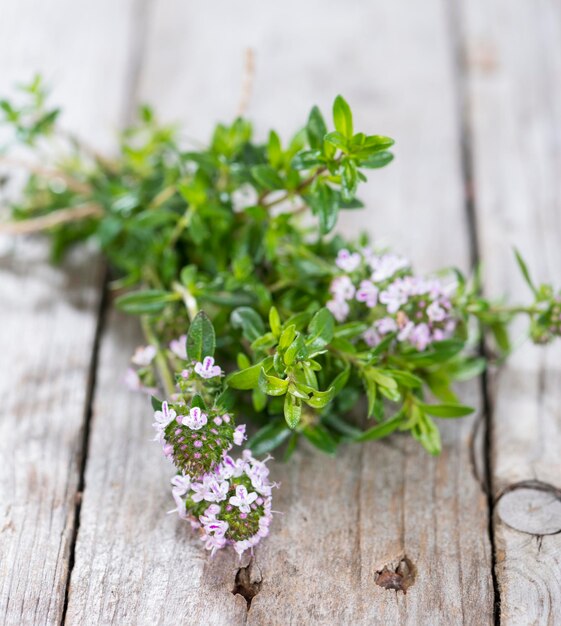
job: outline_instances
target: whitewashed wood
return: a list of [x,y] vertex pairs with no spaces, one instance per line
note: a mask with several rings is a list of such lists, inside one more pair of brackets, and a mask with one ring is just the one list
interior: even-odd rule
[[[155,5],[140,92],[141,97],[157,104],[165,119],[180,119],[187,124],[187,134],[203,141],[217,119],[230,119],[235,114],[241,82],[243,51],[248,44],[255,48],[257,73],[253,101],[248,111],[262,137],[272,120],[285,135],[303,123],[312,102],[319,102],[327,112],[333,96],[341,91],[356,109],[356,126],[397,137],[397,160],[389,169],[371,174],[372,184],[363,193],[370,210],[345,220],[345,231],[354,232],[363,225],[412,256],[423,270],[454,263],[467,267],[468,241],[459,158],[460,143],[449,18],[442,3],[359,2],[344,6],[338,2],[276,3],[248,2],[241,8],[226,1],[203,5],[173,1]],[[271,536],[259,547],[254,561],[262,584],[248,611],[248,623],[286,624],[491,623],[493,602],[485,499],[469,460],[473,419],[444,425],[444,453],[439,459],[429,458],[417,444],[401,439],[349,449],[333,460],[311,451],[298,452],[289,466],[277,465],[273,475],[282,482],[274,507],[284,513],[276,518]],[[375,585],[376,571],[391,563],[395,566],[405,554],[417,568],[417,580],[405,596]],[[103,570],[122,581],[125,574],[106,557]],[[219,575],[220,567],[210,561],[207,572],[214,581]],[[154,481],[151,499],[160,502],[160,487]],[[481,466],[481,450],[476,445],[473,456]],[[206,610],[216,610],[216,603],[210,596]],[[189,529],[175,531],[182,542]],[[169,602],[191,596],[188,590]],[[162,542],[169,536],[162,527]]]
[[100,279],[99,265],[83,252],[62,268],[50,267],[44,245],[27,243],[15,250],[3,245],[0,255],[0,300],[2,304],[1,324],[0,393],[2,400],[0,411],[0,498],[1,506],[0,537],[0,619],[7,624],[58,624],[63,608],[69,556],[75,520],[75,510],[89,369],[96,319],[95,313]]
[[[22,240],[15,244],[7,238],[0,239],[0,251],[0,437],[0,622],[8,624],[58,624],[62,618],[74,530],[88,383],[102,274],[100,263],[91,252],[81,248],[63,267],[51,268],[45,242]],[[104,0],[87,2],[21,0],[3,3],[0,12],[0,95],[12,94],[14,82],[28,82],[38,70],[53,84],[54,101],[65,105],[64,127],[77,131],[93,145],[103,149],[111,145],[109,131],[122,115],[122,79],[127,70],[126,61],[129,1],[116,4]]]
[[[499,0],[491,4],[482,0],[464,4],[463,20],[468,48],[468,71],[475,160],[475,197],[486,283],[489,294],[507,294],[512,299],[527,301],[531,298],[512,259],[511,246],[516,245],[527,259],[537,281],[546,280],[560,284],[561,200],[559,194],[561,143],[561,7],[558,2],[543,0],[515,3]],[[555,497],[561,485],[561,349],[558,344],[545,349],[525,343],[512,357],[496,378],[492,389],[495,408],[493,418],[493,482],[495,497],[521,482],[537,481]],[[507,506],[500,499],[495,516],[495,539],[497,547],[497,571],[501,600],[501,621],[505,624],[554,624],[559,622],[561,611],[561,535],[539,536],[551,529],[540,505],[526,512],[533,517],[532,525],[518,517],[513,521]],[[516,497],[527,495],[528,508],[539,494],[526,490]],[[534,534],[519,531],[525,527]],[[514,498],[512,491],[503,498]]]
[[193,532],[174,515],[165,516],[174,506],[168,482],[174,472],[172,465],[163,458],[158,444],[153,440],[148,397],[130,392],[123,386],[123,377],[133,348],[142,342],[136,320],[113,313],[110,317],[101,350],[82,508],[76,551],[76,561],[71,578],[67,623],[72,624],[128,624],[151,626],[155,624],[200,624],[217,625],[243,623],[246,615],[246,600],[231,593],[239,563],[234,553],[222,551],[212,561]]

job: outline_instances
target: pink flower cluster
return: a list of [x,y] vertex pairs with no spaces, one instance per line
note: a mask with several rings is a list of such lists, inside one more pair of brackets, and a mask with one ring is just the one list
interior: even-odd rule
[[189,520],[193,528],[200,529],[202,539],[206,548],[213,553],[231,544],[240,556],[248,549],[252,549],[262,538],[267,536],[272,518],[272,488],[277,486],[270,482],[266,461],[259,461],[254,458],[249,450],[245,450],[240,458],[235,460],[227,454],[215,469],[196,480],[184,475],[178,475],[172,478],[172,492],[176,505],[176,511],[182,519]]
[[245,438],[245,425],[241,425],[234,428],[233,420],[229,414],[213,409],[205,412],[198,405],[188,408],[185,404],[177,403],[171,406],[165,400],[160,410],[155,411],[153,426],[156,432],[155,440],[161,442],[164,455],[175,464],[178,469],[195,477],[211,470],[220,462],[225,454],[235,445],[242,445]]
[[397,341],[407,343],[422,352],[433,342],[450,338],[455,331],[456,323],[448,289],[438,279],[427,279],[412,275],[410,264],[404,257],[392,254],[377,255],[367,248],[355,253],[345,249],[340,251],[335,261],[338,268],[344,272],[333,279],[330,288],[331,299],[325,304],[340,323],[347,320],[353,307],[357,311],[357,303],[368,308],[368,319],[373,323],[362,337],[369,346],[376,346],[387,333],[396,333]]
[[[235,459],[228,454],[235,445],[241,446],[246,438],[246,425],[234,426],[233,418],[214,404],[213,396],[216,392],[216,385],[210,380],[223,374],[210,356],[195,364],[186,377],[183,373],[178,383],[180,390],[172,405],[165,400],[154,414],[155,439],[161,443],[164,455],[173,462],[180,473],[172,479],[172,494],[176,503],[176,510],[182,518],[190,520],[193,527],[201,529],[205,546],[213,552],[232,544],[240,555],[246,550],[255,546],[268,532],[271,516],[271,490],[274,485],[269,482],[267,464],[253,458],[249,450],[244,451],[241,458]],[[212,408],[201,408],[202,402],[189,406],[182,399],[190,397],[190,381],[199,376],[196,395],[204,394],[206,405],[213,404]]]

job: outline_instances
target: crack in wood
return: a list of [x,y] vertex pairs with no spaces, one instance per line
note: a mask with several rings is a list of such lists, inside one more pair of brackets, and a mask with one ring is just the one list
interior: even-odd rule
[[75,562],[75,552],[80,523],[80,517],[82,502],[82,497],[85,485],[85,473],[93,413],[93,400],[95,391],[99,353],[108,303],[108,282],[109,274],[106,266],[102,273],[100,288],[100,296],[97,314],[97,321],[92,348],[92,353],[89,368],[85,404],[85,413],[81,445],[79,451],[79,474],[77,490],[75,495],[74,512],[72,519],[72,533],[70,541],[67,576],[61,623],[65,624],[69,598],[71,576]]
[[[455,65],[456,94],[459,123],[459,132],[461,141],[460,154],[461,167],[464,184],[464,205],[470,244],[471,261],[474,268],[481,264],[481,246],[479,240],[474,170],[473,134],[468,86],[468,81],[470,74],[466,34],[462,29],[460,2],[457,0],[449,4],[449,19],[453,57]],[[495,538],[492,457],[492,441],[493,411],[490,381],[487,370],[479,378],[482,400],[482,420],[484,425],[483,444],[483,467],[482,478],[483,490],[486,495],[488,520],[488,535],[491,551],[491,571],[494,599],[494,623],[498,626],[501,621],[501,604],[500,589],[497,574],[497,548]],[[488,359],[490,355],[483,337],[479,345],[479,354]]]
[[253,558],[247,566],[239,568],[236,573],[234,586],[232,590],[232,595],[240,595],[245,599],[248,612],[251,608],[251,604],[254,598],[260,591],[262,584],[262,579],[261,572]]

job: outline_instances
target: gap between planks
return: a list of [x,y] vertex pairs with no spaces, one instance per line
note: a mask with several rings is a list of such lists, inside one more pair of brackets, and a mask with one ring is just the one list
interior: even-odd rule
[[[455,63],[456,91],[461,148],[460,157],[464,188],[464,203],[469,233],[470,251],[472,271],[476,271],[481,262],[481,251],[478,233],[474,171],[473,136],[471,124],[471,114],[468,81],[469,67],[467,60],[466,33],[462,27],[459,0],[452,0],[447,6],[451,44],[451,53]],[[483,447],[483,474],[480,478],[482,486],[487,498],[488,520],[488,533],[491,551],[491,572],[494,600],[493,612],[494,624],[498,626],[501,620],[500,611],[501,604],[500,591],[496,568],[497,564],[497,550],[495,538],[494,512],[495,506],[493,480],[492,455],[493,451],[492,442],[493,412],[491,392],[486,369],[479,378],[479,384],[482,401]],[[489,354],[483,337],[479,344],[479,352],[482,357],[488,358]]]
[[80,523],[80,516],[82,497],[85,485],[85,475],[93,411],[93,400],[95,391],[99,358],[99,351],[106,321],[109,302],[108,293],[109,270],[106,263],[102,269],[102,278],[100,282],[100,294],[97,312],[97,319],[88,373],[84,412],[83,429],[80,454],[78,482],[77,491],[75,497],[75,510],[72,524],[73,528],[69,549],[67,577],[62,612],[61,623],[65,625],[68,606],[71,576],[75,562],[75,552]]

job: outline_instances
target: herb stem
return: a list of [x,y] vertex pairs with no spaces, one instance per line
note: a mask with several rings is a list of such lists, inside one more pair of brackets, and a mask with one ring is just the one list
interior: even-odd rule
[[191,321],[192,321],[198,312],[198,306],[197,301],[188,289],[183,285],[178,282],[174,282],[172,286],[173,286],[174,291],[180,295],[184,303],[187,310],[188,315]]
[[142,329],[147,342],[156,349],[155,365],[165,392],[168,397],[171,397],[176,391],[172,373],[169,367],[168,362],[162,347],[151,327],[149,320],[146,316],[142,316],[141,321]]

